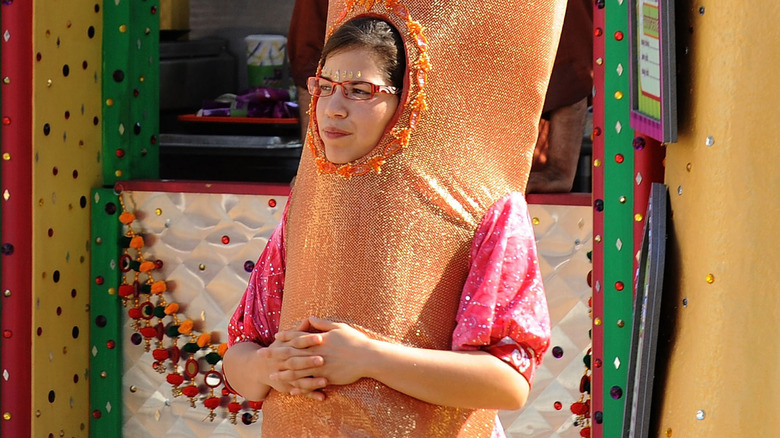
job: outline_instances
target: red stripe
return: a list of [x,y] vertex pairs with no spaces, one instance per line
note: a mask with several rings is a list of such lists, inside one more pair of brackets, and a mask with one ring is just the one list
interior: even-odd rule
[[155,192],[178,193],[203,193],[226,194],[253,195],[278,196],[287,196],[291,193],[289,184],[283,183],[249,183],[227,182],[194,181],[174,180],[135,180],[118,182],[115,186],[117,191],[136,191]]
[[[635,180],[638,173],[642,175],[641,184],[634,185],[634,210],[635,214],[642,214],[643,220],[639,222],[634,221],[634,245],[635,251],[640,251],[642,244],[644,227],[647,220],[647,207],[650,195],[652,182],[664,183],[664,173],[663,162],[665,155],[665,147],[662,147],[660,142],[642,134],[637,131],[636,136],[645,138],[645,147],[641,150],[636,151],[635,156],[635,170],[634,174]],[[636,257],[633,258],[634,268],[633,272],[637,272],[638,264]],[[634,294],[638,292],[635,289]]]
[[[32,1],[18,1],[4,6],[1,16],[2,33],[10,35],[8,42],[3,35],[0,58],[1,76],[10,79],[10,83],[2,85],[2,113],[4,126],[0,132],[0,141],[3,153],[10,154],[10,160],[3,159],[0,165],[2,192],[10,194],[8,200],[2,200],[2,223],[0,229],[3,244],[12,244],[14,248],[12,255],[2,255],[0,265],[2,271],[0,287],[4,292],[0,321],[3,333],[0,346],[0,357],[3,373],[8,372],[8,381],[3,381],[0,396],[0,411],[11,414],[10,420],[0,420],[0,437],[22,437],[31,436],[31,407],[32,317],[32,133]],[[10,296],[5,296],[5,291],[10,291]]]
[[563,194],[531,194],[527,195],[527,204],[548,205],[580,206],[587,206],[591,205],[592,199],[592,195],[589,193],[567,193]]
[[[594,59],[593,70],[596,92],[593,98],[593,127],[601,129],[601,134],[593,137],[593,160],[600,160],[601,166],[593,168],[593,200],[604,199],[604,160],[605,102],[604,98],[605,86],[604,61],[600,66],[594,60],[605,57],[605,40],[603,35],[594,38]],[[593,234],[594,238],[592,259],[593,265],[592,283],[593,287],[593,318],[603,318],[604,308],[603,302],[604,278],[604,259],[603,242],[595,242],[595,236],[603,236],[603,213],[595,212],[593,223]],[[591,385],[591,419],[594,412],[603,412],[603,399],[604,395],[603,380],[603,367],[595,367],[596,360],[607,362],[603,356],[603,325],[592,325]],[[594,28],[605,30],[605,9],[600,9],[594,6]],[[591,438],[603,438],[603,425],[592,420],[591,429]],[[600,284],[600,291],[596,291],[596,284]]]

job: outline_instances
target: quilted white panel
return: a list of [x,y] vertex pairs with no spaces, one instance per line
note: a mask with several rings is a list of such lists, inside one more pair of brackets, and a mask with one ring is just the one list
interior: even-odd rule
[[[246,286],[249,276],[243,265],[248,261],[254,264],[283,213],[287,198],[278,196],[136,192],[124,192],[127,208],[137,214],[136,231],[146,235],[145,258],[165,262],[158,278],[167,280],[169,300],[183,305],[183,314],[194,321],[197,331],[208,330],[215,336],[213,343],[225,342],[227,324]],[[125,317],[124,367],[123,436],[136,438],[149,437],[258,437],[261,423],[245,426],[239,417],[235,425],[229,421],[227,409],[223,407],[215,411],[217,415],[213,422],[208,420],[208,410],[200,404],[194,410],[185,396],[174,398],[164,374],[159,374],[152,368],[153,358],[143,347],[129,343],[132,319]],[[223,244],[223,236],[228,236],[229,242]]]
[[[520,411],[503,412],[499,415],[508,437],[561,438],[580,437],[578,428],[573,425],[574,417],[569,408],[572,403],[580,399],[579,385],[585,368],[582,358],[590,347],[589,331],[591,326],[588,304],[591,290],[587,283],[587,274],[592,269],[587,253],[592,250],[592,209],[588,206],[533,205],[528,206],[533,219],[541,268],[551,317],[552,333],[551,347],[538,371],[526,406]],[[562,347],[563,355],[556,359],[551,352],[555,346]],[[561,410],[555,410],[555,402],[561,402]]]
[[[164,261],[164,267],[158,275],[168,281],[170,300],[184,305],[183,313],[196,322],[196,329],[210,331],[218,337],[213,342],[225,341],[227,323],[242,294],[249,276],[243,265],[248,261],[255,262],[273,229],[281,218],[287,198],[276,196],[167,193],[158,192],[125,192],[125,201],[138,218],[135,229],[147,236],[146,257]],[[578,428],[573,427],[569,405],[580,397],[578,387],[584,368],[582,357],[589,347],[590,320],[587,303],[590,291],[585,279],[591,266],[586,254],[591,248],[592,226],[590,207],[531,205],[530,210],[534,220],[538,247],[553,325],[552,345],[563,348],[563,355],[556,359],[549,351],[539,370],[526,408],[517,412],[501,412],[500,417],[509,437],[579,437]],[[232,424],[224,407],[217,410],[214,421],[208,421],[208,410],[200,404],[194,410],[185,396],[174,398],[169,383],[151,367],[155,359],[141,347],[130,343],[131,321],[125,317],[123,436],[136,438],[181,437],[260,437],[260,422],[247,426],[238,418],[237,424]],[[557,400],[563,405],[560,411],[553,407]],[[223,236],[229,236],[229,243],[223,243]],[[274,208],[269,205],[270,199],[276,200]]]

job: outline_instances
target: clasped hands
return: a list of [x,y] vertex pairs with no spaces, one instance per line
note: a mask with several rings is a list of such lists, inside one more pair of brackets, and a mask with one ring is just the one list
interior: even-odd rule
[[313,317],[309,317],[293,330],[281,331],[276,334],[275,340],[269,347],[261,349],[258,353],[270,364],[269,385],[279,392],[304,396],[321,401],[325,400],[326,395],[322,390],[329,385],[344,385],[352,383],[365,376],[365,366],[368,356],[368,350],[372,341],[366,335],[346,324]]

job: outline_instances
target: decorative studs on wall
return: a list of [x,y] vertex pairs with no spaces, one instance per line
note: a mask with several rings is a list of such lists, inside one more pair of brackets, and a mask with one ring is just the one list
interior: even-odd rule
[[159,128],[158,103],[159,71],[159,18],[156,7],[143,3],[116,2],[105,5],[103,45],[106,53],[103,69],[103,117],[105,126],[102,158],[104,162],[104,177],[106,185],[121,180],[147,178],[156,178],[158,174],[157,132]]
[[[2,1],[3,57],[2,99],[3,195],[3,236],[14,236],[5,242],[3,266],[3,327],[9,338],[3,338],[3,351],[27,351],[29,355],[3,355],[3,411],[8,412],[8,421],[0,425],[0,436],[77,435],[87,428],[83,421],[87,413],[88,386],[84,380],[73,379],[74,369],[88,369],[86,346],[82,341],[88,309],[87,294],[77,293],[85,288],[89,277],[86,264],[88,232],[86,211],[73,208],[73,201],[86,194],[97,180],[98,169],[84,168],[85,156],[94,156],[90,148],[100,143],[89,109],[99,97],[97,75],[89,70],[89,65],[99,65],[100,45],[86,37],[88,27],[99,28],[101,17],[89,9],[70,4],[53,4],[33,14],[33,3]],[[32,406],[28,413],[14,413],[14,406]],[[30,371],[29,359],[35,362],[34,375]],[[11,404],[5,394],[14,394]],[[10,346],[21,341],[22,348]],[[17,260],[25,267],[15,266]],[[19,367],[29,369],[21,373]]]

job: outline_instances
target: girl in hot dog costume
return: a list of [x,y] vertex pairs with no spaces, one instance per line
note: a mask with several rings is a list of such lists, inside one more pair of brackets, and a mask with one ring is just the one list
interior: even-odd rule
[[223,362],[224,372],[233,387],[246,398],[263,401],[263,434],[269,436],[504,436],[496,417],[497,409],[518,409],[525,403],[535,370],[549,345],[549,319],[524,192],[537,135],[537,128],[565,8],[565,0],[537,2],[471,1],[336,0],[330,3],[327,38],[317,75],[309,80],[311,122],[294,189],[284,216],[255,267],[247,289],[229,325],[230,346]]

